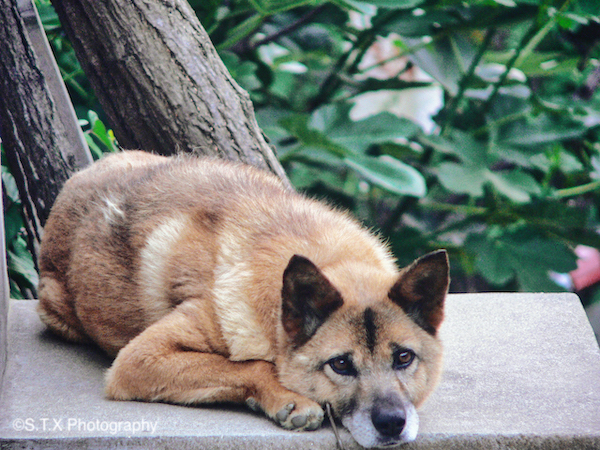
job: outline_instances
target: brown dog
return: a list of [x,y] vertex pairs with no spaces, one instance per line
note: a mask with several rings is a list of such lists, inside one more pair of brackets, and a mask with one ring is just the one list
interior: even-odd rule
[[399,272],[386,246],[345,214],[284,188],[277,178],[244,165],[186,157],[165,158],[141,152],[124,152],[104,159],[70,179],[57,199],[45,229],[40,260],[40,317],[55,332],[71,341],[92,341],[116,358],[107,375],[106,392],[111,399],[161,401],[192,405],[214,402],[244,402],[288,429],[313,430],[323,422],[323,406],[327,404],[360,444],[367,447],[390,445],[415,439],[419,421],[415,410],[434,389],[441,373],[442,346],[435,334],[443,318],[443,305],[449,282],[446,252],[431,253]]

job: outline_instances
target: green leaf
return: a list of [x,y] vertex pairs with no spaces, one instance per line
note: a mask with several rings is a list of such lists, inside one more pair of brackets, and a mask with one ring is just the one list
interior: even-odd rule
[[475,48],[471,42],[466,36],[456,32],[451,35],[435,40],[424,48],[413,53],[411,57],[415,63],[437,81],[453,96],[457,94],[460,81],[463,75],[467,70],[476,54]]
[[242,22],[230,30],[225,41],[216,46],[219,51],[230,48],[253,32],[261,26],[265,18],[263,14],[257,14],[252,15]]
[[486,171],[486,177],[499,192],[515,202],[522,203],[530,201],[531,195],[539,195],[541,192],[541,188],[535,179],[530,175],[521,171],[501,172]]
[[22,216],[22,212],[20,203],[14,203],[8,207],[4,214],[4,224],[5,240],[7,247],[18,237],[19,233],[23,228],[24,224]]
[[376,10],[374,6],[368,2],[352,0],[331,0],[331,2],[341,8],[346,9],[360,13],[366,15],[373,15]]
[[284,118],[289,116],[289,111],[282,108],[271,106],[259,109],[256,110],[256,118],[261,130],[266,134],[271,142],[278,146],[278,153],[281,158],[281,152],[283,145],[280,145],[280,141],[289,138],[290,134],[285,128],[281,126],[280,121]]
[[12,279],[16,275],[22,277],[32,287],[36,287],[39,281],[39,277],[35,267],[31,253],[28,251],[26,242],[20,237],[14,241],[12,246],[7,249],[7,266],[9,273]]
[[484,235],[470,235],[465,246],[476,254],[476,267],[478,271],[487,281],[496,286],[503,286],[513,279],[515,275],[514,270],[507,262],[503,252],[503,244]]
[[296,8],[309,5],[314,7],[326,2],[323,0],[250,0],[250,2],[254,8],[264,16],[279,13]]
[[520,289],[524,291],[555,291],[562,290],[550,280],[548,273],[552,271],[562,273],[568,272],[576,268],[576,256],[566,245],[556,240],[545,238],[525,228],[520,228],[504,231],[493,228],[486,235],[470,235],[465,244],[466,248],[476,255],[476,267],[480,274],[491,283],[497,286],[502,286],[514,278],[519,282]]
[[18,300],[21,300],[26,299],[25,295],[23,294],[21,289],[19,285],[16,281],[11,278],[9,278],[10,294],[10,298]]
[[595,221],[589,208],[583,208],[577,204],[573,206],[568,203],[565,203],[546,199],[543,201],[538,201],[524,205],[515,208],[514,211],[521,220],[524,220],[531,229],[539,230],[539,232],[550,233],[573,246],[580,244],[600,248],[600,236],[595,230]]
[[452,192],[459,193],[468,194],[473,197],[477,198],[483,196],[484,192],[483,188],[487,180],[486,175],[487,169],[483,168],[475,168],[455,163],[448,162],[438,165],[437,173],[440,183],[448,190]]
[[416,135],[420,130],[419,126],[407,119],[399,117],[387,112],[377,114],[358,121],[353,121],[349,114],[352,105],[347,104],[335,105],[321,107],[311,115],[309,125],[314,128],[323,131],[331,141],[350,150],[355,153],[364,153],[371,146],[393,141],[400,138],[409,139]]
[[391,9],[410,9],[415,7],[425,2],[422,0],[368,0],[368,3],[372,4],[378,7],[386,8]]
[[454,155],[460,158],[466,164],[474,168],[484,168],[488,166],[488,161],[486,144],[473,138],[472,136],[458,129],[452,129],[448,137],[444,137],[436,135],[419,135],[418,139],[421,144],[432,147],[435,150],[445,154]]
[[560,27],[571,31],[575,31],[580,25],[586,25],[589,23],[589,19],[585,16],[577,14],[565,12],[561,12],[557,16],[556,22]]
[[1,176],[4,192],[7,196],[9,200],[16,203],[20,203],[20,197],[17,185],[15,179],[10,171],[7,166],[3,165],[1,167]]
[[323,132],[328,132],[331,130],[339,127],[349,120],[349,114],[351,109],[351,105],[347,103],[342,103],[340,104],[328,104],[317,109],[311,115],[308,123],[310,127]]
[[538,166],[534,163],[534,159],[541,153],[538,149],[532,149],[528,147],[512,147],[508,146],[492,145],[490,149],[490,156],[493,160],[511,162],[522,168],[533,168]]
[[562,53],[552,52],[537,53],[533,52],[520,62],[517,68],[523,72],[527,77],[546,77],[563,74],[568,75],[576,71],[580,58],[578,57],[565,57]]
[[569,139],[573,139],[581,137],[587,131],[587,127],[581,122],[570,122],[555,120],[551,119],[548,114],[541,114],[537,117],[517,122],[502,130],[503,139],[501,140],[501,144],[517,146],[533,146],[546,144]]
[[552,271],[562,273],[566,273],[576,268],[576,257],[568,247],[557,240],[545,239],[540,237],[530,238],[523,238],[515,237],[513,241],[509,241],[511,255],[509,257],[522,290],[529,291],[541,291],[562,290],[554,285],[548,278],[548,272]]
[[354,155],[344,158],[344,162],[370,182],[375,185],[394,194],[411,196],[421,198],[426,195],[426,185],[424,177],[414,168],[390,156],[386,155],[375,157]]
[[[294,164],[294,170],[290,171],[290,180],[296,189],[300,190],[304,190],[313,188],[317,185],[325,186],[333,188],[338,188],[342,184],[339,178],[339,174],[332,170],[320,170],[319,166],[309,159],[313,155],[309,155],[305,160],[302,159],[298,160],[307,164]],[[315,156],[319,156],[317,153]]]
[[[380,30],[380,35],[385,35],[391,33],[397,33],[408,39],[405,39],[405,43],[410,47],[419,45],[423,42],[409,38],[428,36],[435,34],[439,29],[448,28],[458,25],[461,21],[459,16],[452,10],[429,9],[425,11],[425,14],[419,15],[412,14],[412,11],[405,11],[396,19],[385,24]],[[440,25],[435,28],[433,24]]]
[[94,160],[97,160],[101,158],[104,154],[103,150],[98,145],[90,134],[86,133],[84,136]]
[[347,149],[329,139],[326,134],[317,129],[308,126],[309,117],[307,115],[299,114],[295,114],[279,120],[279,124],[293,136],[297,138],[303,145],[311,147],[316,147],[325,149],[338,156],[342,157],[349,153]]
[[494,172],[486,168],[447,162],[439,165],[437,172],[440,183],[447,189],[452,192],[467,194],[476,198],[482,197],[484,193],[484,186],[488,184],[492,185],[498,192],[511,200],[518,203],[523,203],[531,200],[531,195],[539,195],[541,192],[541,188],[535,179],[528,174],[520,171],[504,172]]
[[103,122],[99,118],[97,113],[90,109],[87,114],[88,116],[88,121],[80,121],[81,126],[85,126],[89,124],[90,129],[84,133],[85,138],[94,159],[96,160],[102,157],[106,152],[115,152],[119,150],[118,146],[111,130],[107,129]]
[[329,136],[333,141],[355,152],[360,153],[364,152],[373,145],[388,142],[392,142],[398,138],[410,139],[420,131],[419,126],[407,119],[399,117],[387,112],[383,112],[359,121],[354,122],[349,119],[344,123],[339,123],[336,128],[330,129]]
[[553,153],[539,154],[536,155],[531,158],[531,163],[536,167],[546,172],[548,172],[553,169],[557,169],[566,174],[574,173],[583,170],[584,168],[581,162],[573,155],[561,149]]
[[112,149],[112,143],[108,135],[108,131],[103,122],[99,119],[98,114],[91,110],[88,113],[88,115],[91,127],[91,131],[94,135],[97,138],[103,143],[107,150]]
[[331,152],[323,151],[322,148],[307,146],[303,146],[298,150],[297,148],[293,153],[291,159],[315,166],[321,167],[324,172],[338,172],[340,168],[345,168],[345,164],[343,163],[343,159]]
[[289,99],[294,97],[294,93],[297,92],[298,76],[297,74],[280,70],[275,70],[272,72],[273,80],[269,87],[269,90],[271,94],[282,99]]
[[36,6],[38,13],[44,29],[47,32],[53,31],[59,29],[61,26],[58,16],[55,11],[52,5],[48,3],[38,3]]

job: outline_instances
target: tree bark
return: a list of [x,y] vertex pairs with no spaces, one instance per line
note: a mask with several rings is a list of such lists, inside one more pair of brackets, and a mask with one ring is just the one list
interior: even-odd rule
[[72,42],[80,62],[94,89],[121,146],[134,149],[138,148],[166,155],[182,152],[188,152],[241,161],[273,172],[289,184],[284,172],[258,126],[248,94],[232,79],[190,6],[185,0],[52,0],[67,35]]
[[33,50],[23,21],[19,12],[16,0],[0,0],[0,105],[0,122],[2,139],[8,163],[19,188],[31,250],[36,257],[42,228],[45,223],[57,193],[74,169],[68,164],[63,156],[62,150],[70,147],[68,140],[45,75],[40,69],[38,58]]

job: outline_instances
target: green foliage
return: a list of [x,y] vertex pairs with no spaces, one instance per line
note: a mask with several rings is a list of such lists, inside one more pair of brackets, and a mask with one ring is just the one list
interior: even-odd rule
[[89,109],[99,111],[100,107],[88,81],[77,59],[73,48],[70,42],[65,36],[60,24],[58,17],[51,4],[50,0],[35,0],[36,7],[51,46],[60,71],[64,81],[67,87],[77,114],[84,117]]
[[88,120],[80,120],[80,124],[83,129],[85,138],[94,160],[101,158],[104,153],[116,152],[120,149],[112,130],[106,128],[105,124],[99,119],[98,115],[95,111],[89,110],[88,113]]
[[[450,251],[456,290],[477,284],[487,289],[560,290],[548,277],[548,272],[567,272],[575,267],[574,246],[584,244],[600,248],[598,232],[600,173],[600,95],[593,78],[599,74],[600,32],[598,2],[587,0],[477,0],[469,2],[438,0],[236,0],[190,1],[231,73],[252,98],[261,127],[277,148],[279,157],[295,187],[351,210],[369,226],[382,231],[402,265],[428,250],[444,247]],[[103,116],[48,1],[38,0],[40,13],[95,157],[117,147],[114,138],[99,118]],[[21,232],[18,220],[7,214],[12,243]],[[435,103],[440,103],[424,113],[416,106]],[[414,77],[417,66],[430,77]],[[29,273],[25,263],[19,273]],[[18,243],[12,253],[19,255]]]
[[38,275],[26,242],[24,234],[24,224],[22,214],[22,207],[16,183],[8,168],[4,165],[5,159],[2,151],[2,164],[1,169],[2,185],[4,196],[4,217],[5,225],[4,229],[7,257],[7,264],[11,297],[19,299],[31,298],[37,287]]
[[[560,290],[547,275],[550,271],[565,273],[575,268],[574,246],[584,244],[600,248],[598,221],[600,95],[592,81],[600,70],[600,7],[591,1],[487,0],[468,2],[434,0],[308,1],[299,0],[214,2],[191,2],[237,80],[251,93],[260,125],[275,145],[291,179],[298,188],[353,210],[366,224],[385,233],[401,264],[428,250],[443,247],[450,249],[457,289],[464,289],[473,280],[489,289]],[[438,89],[440,106],[428,125],[411,112],[415,102],[427,102]],[[415,65],[427,73],[431,78],[410,78]],[[408,98],[404,108],[393,105]],[[374,54],[373,45],[379,46],[380,55]]]

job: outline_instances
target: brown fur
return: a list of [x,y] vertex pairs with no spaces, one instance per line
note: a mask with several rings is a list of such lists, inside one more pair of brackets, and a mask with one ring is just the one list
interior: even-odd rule
[[[420,405],[437,384],[441,370],[442,348],[436,333],[443,317],[443,303],[448,284],[448,265],[445,252],[432,253],[399,272],[386,246],[347,215],[285,189],[275,177],[243,165],[183,157],[169,159],[140,152],[126,152],[106,158],[69,179],[55,204],[45,229],[40,258],[40,318],[56,333],[75,342],[93,341],[116,359],[108,373],[106,392],[110,398],[195,404],[213,402],[245,402],[289,429],[315,429],[323,419],[322,405],[327,403],[362,445],[375,446],[414,439],[416,423],[412,405]],[[402,368],[394,363],[415,353],[414,361]],[[333,369],[349,367],[353,370],[341,373]]]

